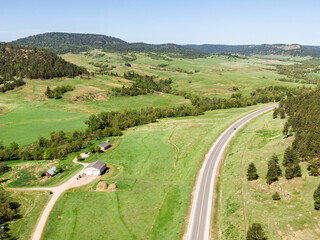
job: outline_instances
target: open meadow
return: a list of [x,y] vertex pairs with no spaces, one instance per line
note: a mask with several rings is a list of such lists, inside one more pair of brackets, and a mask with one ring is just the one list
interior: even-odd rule
[[[118,187],[118,191],[109,193],[104,192],[88,191],[97,187],[98,181],[84,187],[68,191],[60,198],[51,215],[44,233],[44,239],[105,239],[106,234],[111,239],[180,239],[185,229],[185,220],[189,210],[191,195],[196,175],[211,144],[227,126],[247,113],[264,106],[265,104],[245,108],[209,111],[202,116],[192,117],[161,119],[155,123],[132,128],[125,131],[123,136],[109,138],[115,147],[106,152],[92,155],[86,162],[103,161],[110,165],[110,173],[102,177],[110,183],[115,183]],[[86,128],[84,121],[91,115],[105,111],[119,111],[149,107],[174,107],[184,105],[191,106],[190,100],[175,95],[156,92],[152,94],[136,96],[115,96],[112,87],[132,86],[132,82],[121,76],[131,70],[143,75],[155,75],[160,79],[172,79],[172,88],[205,97],[230,97],[234,93],[241,93],[247,96],[256,88],[268,86],[280,86],[295,87],[303,84],[277,81],[283,76],[277,74],[274,64],[292,64],[300,59],[286,58],[273,60],[255,57],[242,58],[224,55],[217,55],[197,59],[171,58],[162,54],[150,54],[138,53],[124,54],[105,52],[95,50],[87,53],[61,55],[68,61],[87,68],[91,72],[90,77],[56,78],[49,80],[25,80],[26,85],[0,95],[0,141],[5,145],[15,142],[24,147],[37,141],[38,137],[48,137],[51,131],[62,131],[69,132]],[[66,159],[56,160],[26,161],[18,160],[5,163],[10,170],[1,176],[4,187],[28,187],[55,186],[64,182],[76,173],[81,167],[71,162],[75,155],[70,153]],[[42,208],[49,197],[49,193],[10,191],[13,201],[20,201],[22,218],[12,223],[11,234],[19,239],[28,239]],[[52,89],[56,87],[70,85],[75,89],[66,93],[59,99],[49,99],[44,94],[48,86]],[[41,183],[40,174],[53,166],[62,167],[65,171]],[[97,73],[99,66],[107,63],[110,72],[119,74],[114,76]],[[30,206],[22,198],[33,200],[38,205]],[[88,227],[88,217],[93,224]],[[28,225],[28,232],[23,227]],[[100,144],[102,140],[94,142]]]
[[[297,239],[318,239],[320,234],[319,229],[319,223],[320,213],[314,210],[313,203],[313,195],[314,191],[319,184],[318,177],[309,176],[307,169],[307,163],[301,163],[302,178],[295,178],[291,180],[287,180],[282,176],[279,181],[274,183],[269,186],[266,182],[267,164],[267,160],[271,158],[272,154],[278,154],[283,175],[285,169],[282,165],[283,154],[286,148],[291,145],[294,137],[284,138],[282,131],[285,119],[272,119],[272,113],[270,112],[254,120],[240,132],[233,142],[226,156],[224,166],[222,166],[219,184],[219,194],[220,196],[218,212],[216,213],[213,231],[220,235],[219,239],[245,239],[246,232],[251,224],[256,222],[261,223],[269,239],[285,239],[290,240]],[[247,180],[247,168],[250,163],[254,163],[257,169],[259,179],[251,182]],[[273,201],[272,196],[276,191],[280,194],[281,201]]]
[[[119,144],[105,153],[97,155],[92,160],[98,160],[117,165],[124,170],[117,178],[113,178],[110,182],[118,184],[118,191],[109,193],[103,192],[87,191],[97,184],[71,190],[64,194],[58,202],[51,215],[44,234],[44,239],[105,239],[105,235],[110,239],[178,239],[182,236],[185,226],[185,218],[188,213],[191,193],[198,170],[210,145],[225,128],[234,121],[249,112],[262,107],[261,105],[240,109],[208,111],[204,116],[167,119],[143,126],[127,130],[123,137],[110,138],[111,142],[121,140]],[[88,218],[92,224],[88,225]]]
[[[92,71],[99,69],[92,64],[106,64],[113,67],[111,72],[118,73],[120,77],[96,74],[88,79],[84,77],[65,78],[46,80],[26,80],[26,85],[12,91],[0,94],[0,141],[6,145],[14,141],[21,145],[26,145],[35,141],[40,136],[48,137],[49,132],[62,130],[66,132],[85,128],[84,122],[91,114],[103,111],[114,111],[128,109],[137,109],[145,107],[172,107],[184,104],[190,105],[190,101],[178,96],[167,94],[157,93],[133,97],[125,96],[115,96],[111,93],[113,87],[131,86],[131,82],[121,77],[126,71],[134,71],[140,74],[155,75],[162,79],[172,78],[173,82],[172,87],[178,90],[182,90],[196,95],[210,97],[229,97],[234,93],[240,92],[244,95],[248,95],[257,88],[268,86],[286,86],[290,87],[301,86],[301,84],[276,81],[283,76],[276,73],[274,64],[292,64],[300,58],[285,58],[274,60],[252,57],[239,58],[221,55],[214,55],[209,57],[196,59],[170,58],[165,55],[136,53],[127,54],[111,53],[94,50],[89,53],[81,54],[66,54],[61,56],[66,60],[87,68]],[[44,94],[48,85],[51,88],[67,85],[74,86],[74,90],[63,95],[62,99],[48,99]],[[131,62],[131,67],[125,66],[126,61]]]

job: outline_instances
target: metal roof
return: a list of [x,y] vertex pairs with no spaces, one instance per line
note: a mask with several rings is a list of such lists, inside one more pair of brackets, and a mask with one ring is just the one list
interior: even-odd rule
[[93,167],[92,168],[100,169],[98,170],[100,170],[106,166],[106,163],[100,161],[96,161],[96,162],[91,163],[86,167],[85,168],[85,169]]
[[104,143],[100,145],[99,146],[103,148],[111,146],[111,144],[106,142],[107,143]]
[[48,173],[51,175],[54,175],[56,170],[56,167],[55,166],[46,171]]

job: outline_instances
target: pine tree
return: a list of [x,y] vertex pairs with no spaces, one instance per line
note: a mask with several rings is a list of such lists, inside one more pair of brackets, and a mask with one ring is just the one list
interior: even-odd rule
[[273,112],[273,119],[277,118],[278,117],[279,109],[280,108],[275,108]]
[[295,164],[294,167],[294,177],[302,177],[301,168],[299,164]]
[[273,200],[275,200],[276,201],[281,199],[281,198],[278,192],[276,192],[276,193],[272,195]]
[[294,178],[295,177],[300,177],[302,176],[301,169],[299,164],[289,164],[286,169],[285,172],[285,178],[289,180],[290,179]]
[[247,235],[246,240],[267,240],[267,236],[266,238],[265,233],[261,225],[262,224],[257,223],[253,223],[250,227],[248,231],[247,230]]
[[269,159],[268,165],[268,169],[266,177],[267,181],[267,184],[271,184],[276,181],[278,181],[278,177],[282,175],[282,172],[278,163],[278,157],[274,154],[270,160]]
[[250,163],[247,171],[247,180],[250,181],[255,180],[259,178],[259,175],[257,174],[257,170],[254,164],[255,163]]
[[311,176],[319,176],[320,174],[319,170],[320,166],[320,159],[314,159],[308,167],[307,169],[308,169],[310,177]]
[[287,147],[284,153],[284,156],[282,164],[284,167],[288,166],[290,162],[291,151],[291,147],[289,147],[291,146]]
[[277,175],[277,176],[281,176],[282,174],[281,167],[280,169],[279,163],[279,159],[276,154],[273,154],[271,158],[271,159],[274,163]]
[[282,133],[283,131],[283,136],[284,134],[287,138],[288,136],[289,126],[288,122],[285,122],[284,127]]
[[314,201],[314,207],[316,210],[320,210],[320,184],[319,184],[313,195]]
[[294,169],[293,165],[288,165],[286,169],[285,170],[285,178],[288,180],[293,179],[295,174],[294,173]]
[[281,108],[279,112],[280,113],[280,117],[281,119],[285,119],[286,117],[284,108]]

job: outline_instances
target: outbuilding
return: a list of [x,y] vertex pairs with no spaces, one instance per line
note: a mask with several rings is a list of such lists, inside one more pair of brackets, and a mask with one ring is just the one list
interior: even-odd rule
[[101,148],[101,151],[104,151],[110,148],[111,148],[112,145],[110,143],[108,139],[106,142],[98,146]]
[[106,163],[99,161],[95,161],[97,162],[90,163],[86,168],[85,166],[84,172],[86,175],[90,175],[97,176],[101,175],[106,169],[107,168]]
[[56,174],[56,170],[57,170],[55,166],[49,169],[45,172],[42,174],[42,176],[51,177],[55,175]]

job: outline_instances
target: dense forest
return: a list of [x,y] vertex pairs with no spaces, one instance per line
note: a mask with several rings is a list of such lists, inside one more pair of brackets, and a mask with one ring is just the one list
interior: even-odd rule
[[103,49],[110,45],[114,45],[121,44],[126,42],[120,39],[103,35],[95,34],[89,34],[67,33],[60,33],[54,32],[52,33],[48,33],[40,34],[19,39],[15,41],[11,42],[11,44],[32,47],[38,47],[45,48],[53,52],[59,54],[70,53],[77,53],[84,52],[95,49]]
[[320,145],[319,137],[320,135],[320,91],[318,88],[317,90],[305,92],[297,95],[291,96],[281,102],[281,108],[284,108],[288,119],[283,131],[285,135],[289,136],[291,132],[295,133],[295,138],[292,144],[292,151],[297,151],[299,156],[302,161],[307,161],[310,163],[310,167],[311,175],[319,175],[320,161],[319,163]]
[[11,44],[33,47],[39,47],[48,49],[53,52],[59,54],[84,52],[95,49],[103,49],[107,51],[112,51],[123,52],[123,53],[136,51],[137,52],[149,52],[166,53],[173,57],[197,58],[206,56],[207,54],[200,51],[174,44],[160,44],[160,45],[141,43],[129,43],[117,38],[96,34],[63,33],[54,32],[50,33],[41,34],[24,38],[11,42]]
[[6,44],[0,44],[0,73],[1,79],[4,79],[4,81],[14,81],[13,78],[16,77],[26,77],[32,79],[48,79],[58,77],[69,77],[76,76],[82,74],[88,74],[86,69],[67,62],[60,57],[53,53],[47,50],[34,48],[30,47],[25,47],[17,46]]

